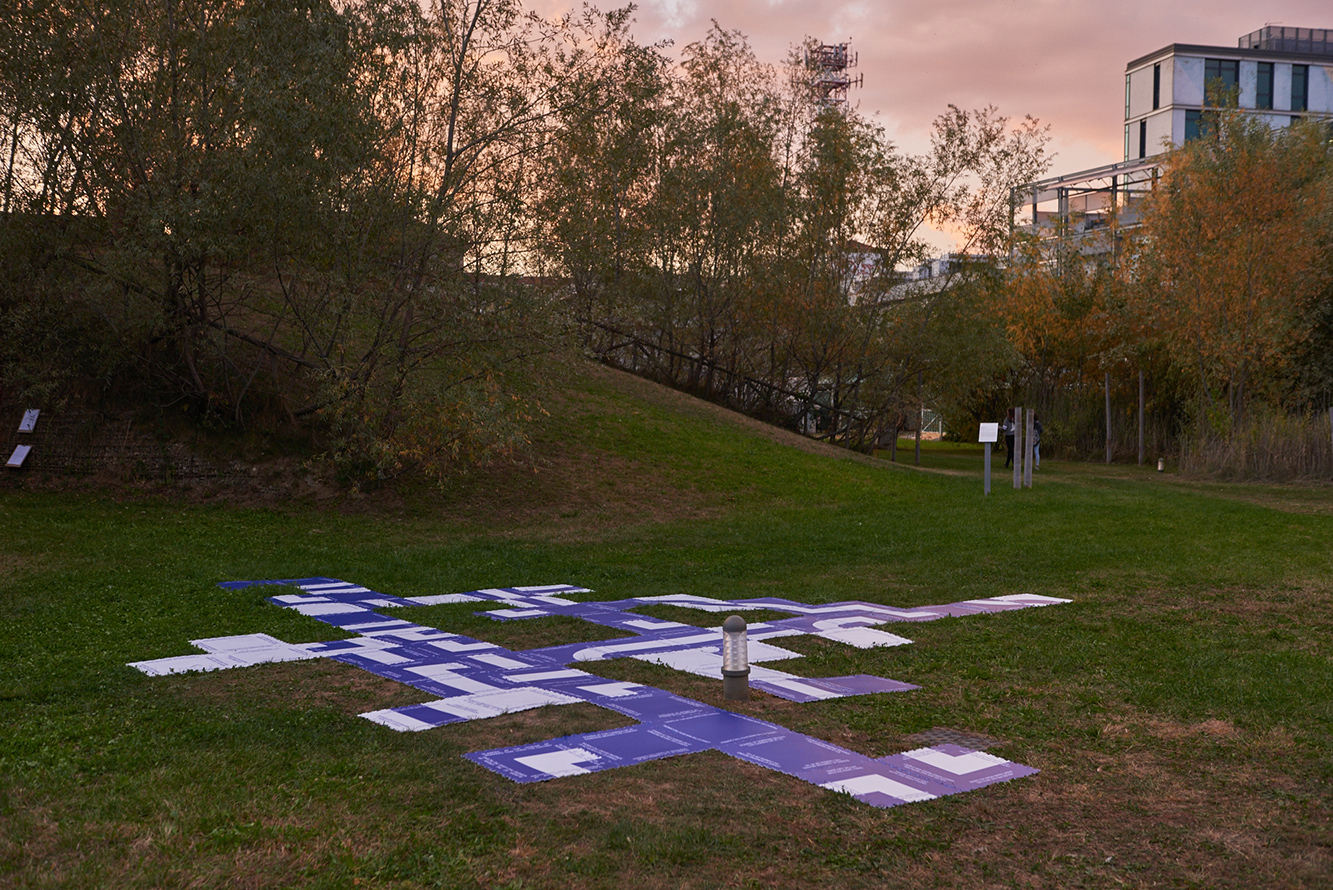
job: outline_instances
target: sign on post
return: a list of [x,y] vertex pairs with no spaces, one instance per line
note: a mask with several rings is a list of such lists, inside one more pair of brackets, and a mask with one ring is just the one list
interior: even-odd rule
[[989,496],[991,485],[991,456],[994,444],[998,439],[999,423],[981,423],[978,441],[984,444],[984,493]]

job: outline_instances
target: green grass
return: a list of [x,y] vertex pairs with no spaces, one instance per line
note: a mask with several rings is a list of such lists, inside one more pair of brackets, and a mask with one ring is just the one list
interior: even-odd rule
[[[271,510],[176,504],[170,495],[44,493],[11,479],[0,499],[0,886],[27,887],[973,887],[1333,887],[1329,806],[1333,796],[1333,489],[1190,483],[1146,469],[1044,462],[1033,490],[1014,491],[1001,471],[984,498],[977,446],[927,443],[923,470],[881,462],[791,448],[706,406],[608,372],[590,371],[544,431],[534,464],[482,470],[440,494],[410,492],[393,506],[342,513],[294,504]],[[554,708],[412,734],[391,733],[355,714],[416,700],[414,691],[328,662],[274,665],[203,675],[148,679],[124,663],[191,652],[189,638],[263,631],[296,643],[334,637],[329,626],[265,603],[263,590],[222,591],[221,580],[337,576],[397,595],[459,592],[486,586],[570,582],[593,588],[596,599],[677,593],[732,597],[777,596],[812,602],[857,599],[907,606],[1023,592],[1071,598],[1069,606],[886,628],[916,641],[891,650],[857,650],[806,637],[783,641],[806,658],[774,665],[807,676],[871,673],[920,684],[921,691],[798,705],[762,696],[737,708],[877,757],[913,746],[908,735],[941,725],[1002,740],[995,753],[1042,769],[1037,777],[886,812],[714,753],[518,787],[462,759],[465,752],[623,724],[623,717],[588,706]],[[598,628],[555,620],[497,625],[463,605],[415,609],[413,619],[520,648],[602,636]],[[638,680],[720,704],[720,684],[636,661],[593,664],[605,676]]]

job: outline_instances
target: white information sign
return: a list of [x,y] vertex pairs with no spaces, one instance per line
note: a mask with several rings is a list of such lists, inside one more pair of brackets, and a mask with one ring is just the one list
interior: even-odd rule
[[985,443],[994,443],[998,441],[998,433],[999,423],[981,423],[980,428],[978,442]]
[[40,411],[39,409],[29,409],[25,411],[19,427],[19,432],[31,432],[34,430]]

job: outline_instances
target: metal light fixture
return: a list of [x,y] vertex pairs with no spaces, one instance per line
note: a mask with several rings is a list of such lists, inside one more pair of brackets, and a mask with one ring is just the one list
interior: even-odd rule
[[722,667],[724,700],[733,701],[744,701],[749,699],[749,689],[748,676],[750,672],[748,661],[746,622],[738,614],[727,618],[723,625],[723,658]]

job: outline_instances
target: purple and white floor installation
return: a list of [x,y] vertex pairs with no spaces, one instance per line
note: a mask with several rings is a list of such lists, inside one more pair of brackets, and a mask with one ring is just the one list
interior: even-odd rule
[[[468,754],[470,760],[516,782],[532,782],[605,770],[710,749],[838,791],[878,808],[928,800],[1035,773],[1035,769],[954,745],[938,745],[875,759],[770,723],[639,684],[610,681],[570,666],[577,663],[629,657],[720,680],[722,631],[649,618],[628,611],[641,605],[666,604],[718,613],[762,609],[792,613],[791,618],[749,625],[750,687],[797,703],[919,688],[910,684],[868,675],[811,679],[754,664],[802,657],[768,641],[796,635],[812,635],[862,648],[903,645],[912,641],[873,626],[1005,611],[1070,602],[1045,596],[1014,595],[905,610],[857,601],[814,606],[777,598],[727,600],[685,595],[642,597],[609,602],[577,602],[566,596],[591,592],[571,585],[486,589],[463,594],[398,598],[331,578],[234,582],[220,586],[233,589],[257,585],[285,585],[300,591],[273,596],[270,601],[357,635],[348,640],[292,645],[262,633],[190,641],[205,653],[131,663],[152,676],[327,657],[439,696],[426,703],[364,713],[363,717],[397,731],[418,731],[542,706],[589,702],[635,719],[637,725]],[[485,601],[505,607],[483,613],[500,622],[564,614],[625,632],[628,638],[517,651],[381,614],[395,607]]]

